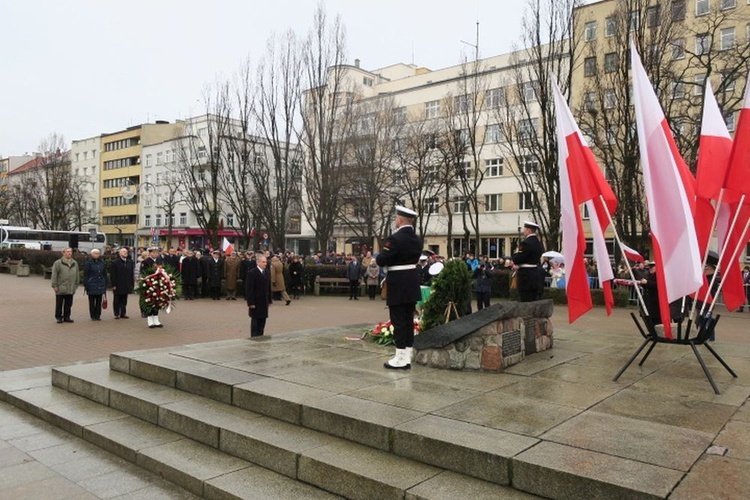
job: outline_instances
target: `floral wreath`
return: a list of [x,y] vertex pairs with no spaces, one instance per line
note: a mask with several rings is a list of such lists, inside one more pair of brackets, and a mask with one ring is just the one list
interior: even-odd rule
[[174,276],[174,272],[169,272],[159,265],[148,270],[153,272],[144,276],[139,279],[136,288],[140,296],[140,305],[143,310],[161,310],[165,309],[168,314],[174,306],[173,302],[176,298],[180,290],[180,283]]
[[[389,319],[388,321],[380,322],[371,329],[365,330],[365,335],[369,334],[374,342],[380,345],[391,345],[395,344],[394,333],[394,327]],[[419,318],[414,318],[414,335],[419,335],[421,328]]]

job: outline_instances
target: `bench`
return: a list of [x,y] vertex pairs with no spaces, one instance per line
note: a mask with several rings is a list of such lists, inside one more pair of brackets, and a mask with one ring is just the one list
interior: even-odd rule
[[16,270],[18,265],[23,261],[17,260],[10,259],[0,263],[0,272],[12,274],[16,274]]
[[52,271],[52,267],[50,266],[48,267],[44,267],[43,273],[44,275],[44,279],[51,279]]
[[[314,295],[319,296],[321,289],[328,290],[336,290],[349,291],[349,280],[346,278],[329,278],[316,276],[314,284]],[[366,286],[363,282],[360,286],[360,292],[363,296],[366,292]]]

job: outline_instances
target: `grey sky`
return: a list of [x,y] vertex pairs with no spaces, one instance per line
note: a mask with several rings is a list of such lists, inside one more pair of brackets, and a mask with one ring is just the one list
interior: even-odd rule
[[[317,2],[313,0],[215,0],[132,0],[125,2],[94,0],[0,0],[0,54],[2,81],[0,85],[0,157],[36,151],[41,139],[56,131],[69,142],[156,119],[173,120],[201,112],[201,91],[215,80],[229,78],[248,56],[254,62],[264,53],[267,36],[291,28],[301,35],[308,31]],[[480,50],[483,57],[510,51],[518,40],[525,0],[382,0],[368,3],[351,0],[325,0],[329,18],[340,14],[347,30],[347,53],[349,62],[359,58],[364,69],[374,69],[399,62],[413,63],[433,69],[458,64],[464,52],[472,57],[474,49],[459,40],[474,41],[476,19],[480,21]]]

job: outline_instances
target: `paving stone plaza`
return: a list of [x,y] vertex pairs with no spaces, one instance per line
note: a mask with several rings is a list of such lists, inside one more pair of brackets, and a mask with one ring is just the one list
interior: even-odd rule
[[714,346],[738,375],[734,380],[703,347],[699,348],[722,393],[715,395],[689,347],[658,345],[642,367],[633,364],[616,383],[611,380],[642,341],[625,310],[616,310],[609,319],[600,308],[568,326],[566,308],[555,308],[553,349],[532,355],[501,373],[442,370],[416,365],[409,371],[396,373],[381,369],[391,350],[367,341],[346,339],[360,335],[364,327],[388,318],[382,301],[306,296],[288,306],[273,305],[264,341],[250,341],[247,313],[243,301],[182,301],[155,334],[135,313],[127,320],[115,320],[107,310],[100,323],[88,320],[85,295],[76,295],[71,325],[54,323],[54,298],[48,282],[39,277],[22,278],[0,274],[0,499],[79,498],[398,498],[421,499],[494,498],[750,498],[750,313],[722,313]]

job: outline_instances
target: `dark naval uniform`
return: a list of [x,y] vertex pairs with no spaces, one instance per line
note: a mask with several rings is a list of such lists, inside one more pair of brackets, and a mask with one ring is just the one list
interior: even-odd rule
[[414,334],[413,320],[416,304],[421,298],[420,284],[421,280],[421,274],[416,264],[421,254],[422,243],[411,225],[403,225],[394,232],[387,240],[382,250],[376,257],[376,261],[379,266],[387,268],[386,282],[387,286],[387,304],[389,308],[390,317],[394,330],[394,337],[396,348],[401,349],[413,346]]
[[544,279],[540,262],[541,257],[544,252],[544,248],[536,234],[530,234],[519,244],[519,252],[515,253],[512,257],[513,262],[518,266],[517,273],[517,286],[521,302],[527,302],[541,300],[544,286]]

